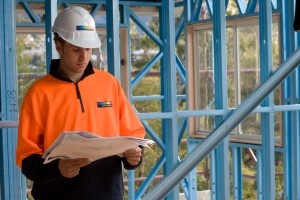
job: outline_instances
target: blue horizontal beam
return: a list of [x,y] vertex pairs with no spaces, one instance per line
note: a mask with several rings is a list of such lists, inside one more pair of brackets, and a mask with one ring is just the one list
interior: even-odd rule
[[17,128],[18,126],[18,121],[13,121],[9,120],[7,121],[0,121],[0,128]]

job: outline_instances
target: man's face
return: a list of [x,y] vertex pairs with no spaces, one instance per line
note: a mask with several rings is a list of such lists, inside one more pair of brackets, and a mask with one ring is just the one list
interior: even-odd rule
[[75,46],[67,42],[62,43],[64,44],[58,43],[56,44],[56,48],[57,50],[60,55],[61,62],[60,67],[65,68],[63,69],[72,73],[83,73],[89,62],[92,53],[92,49],[90,48],[83,48]]

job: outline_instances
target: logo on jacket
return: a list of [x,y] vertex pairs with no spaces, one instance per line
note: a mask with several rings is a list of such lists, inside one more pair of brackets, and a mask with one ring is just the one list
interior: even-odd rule
[[112,107],[112,101],[103,101],[101,102],[97,102],[97,107],[99,108],[108,107]]

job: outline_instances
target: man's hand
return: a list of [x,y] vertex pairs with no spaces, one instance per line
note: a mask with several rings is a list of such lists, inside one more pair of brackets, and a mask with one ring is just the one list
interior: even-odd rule
[[80,171],[80,168],[85,166],[91,163],[88,158],[81,158],[77,159],[60,159],[58,163],[58,167],[62,176],[69,178],[70,178],[74,177],[78,175]]
[[123,157],[125,157],[127,161],[130,165],[135,166],[140,162],[142,155],[142,149],[140,147],[136,147],[138,148],[128,150],[123,153]]

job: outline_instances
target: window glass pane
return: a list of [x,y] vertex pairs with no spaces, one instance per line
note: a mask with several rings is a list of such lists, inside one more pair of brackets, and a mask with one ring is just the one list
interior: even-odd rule
[[260,114],[258,113],[253,113],[255,114],[251,114],[242,121],[241,126],[241,134],[257,135],[261,135],[260,118]]
[[237,41],[236,32],[236,28],[234,27],[228,27],[226,31],[226,35],[227,39],[226,41],[227,51],[226,49],[227,55],[227,71],[228,91],[228,106],[230,107],[234,107],[238,104],[239,100],[239,96],[237,94],[239,90],[240,89],[235,86],[238,85],[236,81],[239,81],[239,77],[237,73],[238,68],[237,70],[236,53],[236,39]]
[[214,129],[214,125],[215,121],[214,123],[215,117],[213,116],[205,116],[201,117],[198,117],[199,125],[198,123],[197,131],[199,134],[203,134],[203,133],[205,134],[213,130]]
[[196,64],[197,72],[195,73],[195,77],[197,88],[198,93],[197,97],[198,109],[213,109],[214,107],[214,85],[213,58],[212,53],[213,55],[212,40],[212,31],[210,30],[199,30],[201,31],[197,31],[197,42],[196,49],[197,47]]
[[[197,52],[195,60],[197,70],[195,74],[196,86],[197,96],[196,94],[197,109],[203,110],[204,109],[215,109],[214,100],[214,83],[213,60],[213,50],[212,45],[213,39],[212,30],[200,30],[196,32],[196,39],[197,37],[196,44],[197,42],[196,49]],[[207,131],[212,130],[214,122],[214,117],[203,117],[197,118],[198,124],[197,131]]]
[[239,52],[240,74],[241,94],[241,100],[245,99],[249,95],[255,90],[259,84],[260,76],[259,63],[259,43],[258,26],[246,26],[238,28]]
[[273,24],[272,22],[272,53],[273,69],[276,69],[279,65],[281,62],[279,53],[280,51],[280,45],[279,28],[279,24],[278,22],[274,22]]

